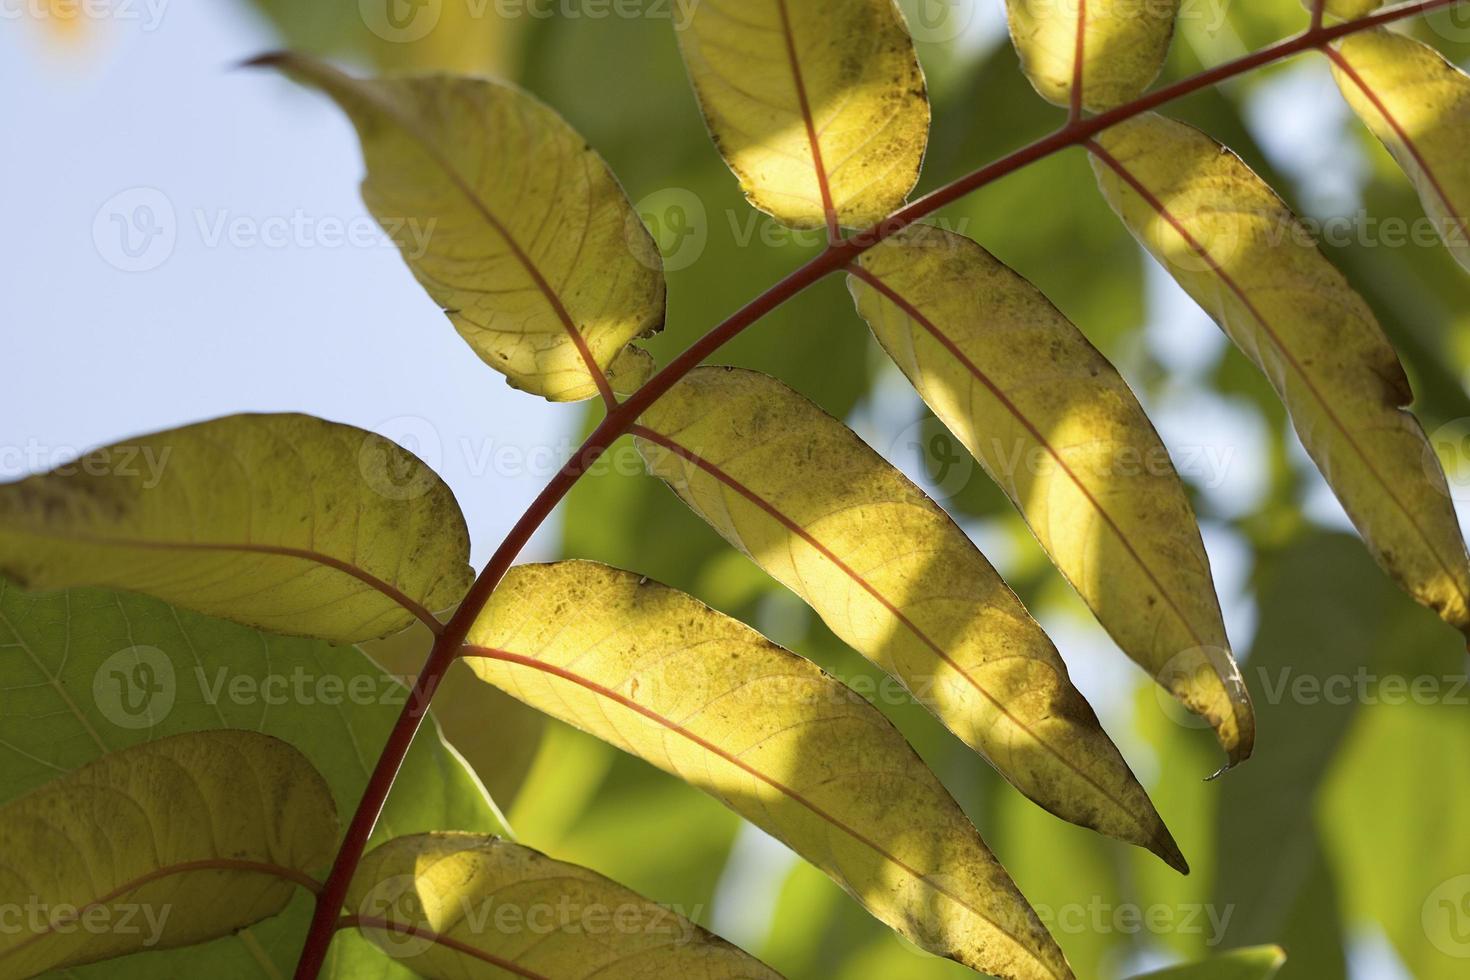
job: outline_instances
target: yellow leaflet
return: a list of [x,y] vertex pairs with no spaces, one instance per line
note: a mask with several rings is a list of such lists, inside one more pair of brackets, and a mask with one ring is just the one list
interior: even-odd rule
[[508,975],[576,980],[659,980],[676,977],[697,977],[701,980],[781,980],[778,973],[683,916],[585,868],[552,859],[532,849],[498,838],[456,833],[437,833],[395,838],[365,855],[348,894],[348,909],[365,935],[419,976],[440,980],[498,980]]
[[1319,2],[1324,3],[1325,13],[1339,20],[1349,20],[1361,17],[1375,10],[1384,5],[1385,0],[1301,0],[1302,6],[1309,12],[1314,11]]
[[812,664],[686,595],[606,565],[575,561],[512,568],[469,634],[468,662],[482,679],[703,789],[825,871],[889,926],[928,950],[997,976],[1016,978],[1071,977],[1061,953],[957,804],[883,716],[862,698]]
[[1381,29],[1346,37],[1329,51],[1335,78],[1346,100],[1371,131],[1383,142],[1413,182],[1426,211],[1455,260],[1470,270],[1470,245],[1466,215],[1470,208],[1470,89],[1470,78],[1433,49],[1411,38]]
[[[1081,60],[1080,103],[1088,110],[1101,111],[1113,108],[1138,96],[1154,81],[1165,62],[1181,0],[1007,0],[1009,27],[1023,70],[1040,96],[1055,104],[1069,107],[1078,96],[1077,63]],[[1078,41],[1079,30],[1084,44],[1079,56]]]
[[907,28],[894,0],[679,0],[679,46],[713,138],[752,205],[795,227],[850,226],[867,227],[898,207],[915,184],[926,147],[930,112],[923,77]]
[[8,901],[33,904],[20,929],[0,930],[0,976],[22,977],[142,951],[191,945],[226,935],[282,911],[297,887],[313,885],[309,875],[330,861],[337,836],[336,810],[327,784],[300,753],[283,741],[253,732],[225,730],[177,735],[111,753],[0,808],[0,893]]
[[182,607],[276,632],[348,643],[384,636],[459,602],[470,582],[468,530],[451,491],[428,466],[394,443],[367,431],[300,414],[233,416],[139,437],[97,450],[56,470],[0,486],[0,572],[33,589],[103,586],[147,594]]
[[666,306],[662,261],[653,241],[605,163],[556,112],[517,88],[485,79],[443,75],[358,80],[300,55],[269,55],[256,63],[274,65],[334,98],[356,125],[367,166],[362,192],[368,207],[397,245],[415,276],[482,360],[507,375],[510,385],[555,401],[581,400],[598,394],[609,368],[632,340],[661,330]]
[[1238,158],[1200,131],[1151,113],[1107,130],[1099,139],[1092,162],[1104,194],[1133,233],[1264,372],[1286,404],[1300,438],[1380,564],[1410,594],[1462,631],[1470,630],[1470,566],[1442,469],[1415,417],[1403,409],[1413,398],[1404,370],[1367,305],[1319,251],[1304,228],[1274,192]]
[[1232,765],[1249,755],[1254,735],[1253,715],[1244,684],[1232,657],[1203,544],[1186,494],[1164,446],[1132,393],[1115,369],[1036,288],[967,238],[927,226],[913,226],[866,253],[849,281],[859,312],[931,409],[952,430],[1019,508],[1043,547],[1125,652],[1215,727]]
[[749,371],[714,367],[695,370],[651,408],[634,431],[648,466],[724,537],[812,606],[839,638],[900,680],[919,701],[1030,798],[1064,819],[1149,848],[1181,870],[1185,862],[1152,805],[1070,678],[1048,637],[971,542],[938,506],[837,420],[773,378]]

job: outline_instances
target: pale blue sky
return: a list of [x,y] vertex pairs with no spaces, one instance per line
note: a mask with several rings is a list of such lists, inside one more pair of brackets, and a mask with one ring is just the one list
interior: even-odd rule
[[[49,468],[71,453],[121,438],[233,412],[299,410],[383,432],[423,454],[452,485],[470,522],[478,566],[549,476],[546,449],[566,442],[580,408],[554,405],[512,390],[464,344],[370,222],[357,192],[362,163],[348,124],[328,102],[267,73],[233,69],[232,64],[279,44],[239,3],[168,3],[154,30],[143,20],[91,22],[88,43],[78,50],[57,50],[33,22],[0,19],[0,89],[9,94],[0,124],[7,152],[0,155],[1,268],[0,478]],[[121,220],[127,223],[136,258],[121,250]],[[171,228],[175,234],[145,239],[139,229]],[[114,263],[157,267],[126,272]]]

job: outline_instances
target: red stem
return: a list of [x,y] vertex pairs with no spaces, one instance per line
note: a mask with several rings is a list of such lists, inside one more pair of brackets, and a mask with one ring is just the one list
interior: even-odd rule
[[1062,128],[916,200],[869,229],[829,244],[824,251],[765,291],[697,341],[609,413],[546,486],[506,536],[439,636],[381,753],[318,899],[313,920],[295,974],[295,980],[316,980],[340,916],[347,889],[404,758],[436,690],[464,644],[473,623],[521,549],[590,466],[659,398],[709,355],[772,310],[828,274],[840,270],[870,248],[918,220],[973,191],[1063,149],[1080,144],[1121,121],[1275,61],[1324,46],[1342,36],[1462,2],[1458,0],[1413,0],[1356,20],[1328,27],[1316,26],[1303,33],[1145,95],[1129,103],[1085,119],[1071,119]]

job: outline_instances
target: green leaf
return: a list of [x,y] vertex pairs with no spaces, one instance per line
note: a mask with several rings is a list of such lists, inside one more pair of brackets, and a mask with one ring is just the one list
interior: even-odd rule
[[350,921],[389,955],[413,969],[417,975],[440,980],[516,976],[611,980],[653,980],[665,977],[698,977],[702,980],[779,980],[779,975],[749,955],[704,930],[689,919],[585,868],[552,859],[534,850],[493,837],[438,833],[393,839],[364,856],[349,892]]
[[1182,871],[1186,865],[1144,791],[1068,677],[1067,669],[1048,638],[973,544],[942,510],[842,424],[775,379],[749,371],[710,367],[694,370],[646,413],[634,433],[649,468],[725,538],[807,602],[845,643],[900,680],[917,699],[1031,799],[1065,819],[1148,848]]
[[1198,130],[1150,113],[1107,130],[1091,148],[1102,192],[1133,233],[1263,371],[1287,407],[1299,436],[1382,568],[1413,597],[1463,632],[1470,631],[1470,567],[1442,468],[1415,417],[1405,409],[1413,395],[1402,367],[1368,306],[1320,252],[1282,200],[1237,157]]
[[1134,980],[1270,980],[1286,961],[1286,952],[1278,946],[1259,946],[1227,952],[1205,961],[1138,975]]
[[[190,731],[228,729],[259,731],[290,742],[326,778],[338,813],[351,813],[407,696],[399,676],[388,674],[356,650],[304,639],[275,636],[173,608],[152,599],[98,590],[76,590],[43,596],[28,595],[0,580],[0,645],[9,666],[0,682],[0,802],[35,788],[117,750]],[[449,827],[483,833],[507,833],[481,786],[442,740],[432,721],[415,738],[373,840]],[[301,893],[283,915],[206,946],[129,958],[78,973],[97,980],[152,980],[159,976],[279,977],[291,974],[312,910],[311,897]],[[391,968],[381,977],[408,977],[359,937],[344,933],[333,943],[327,975],[355,979],[370,969]]]
[[1439,235],[1459,263],[1470,271],[1470,252],[1466,216],[1470,211],[1470,154],[1466,153],[1467,131],[1470,127],[1470,77],[1430,47],[1410,38],[1382,29],[1350,35],[1327,49],[1337,83],[1350,106],[1393,155],[1411,179]]
[[1131,391],[1115,369],[1037,289],[968,238],[925,226],[913,226],[866,253],[848,279],[855,302],[877,339],[928,404],[1019,508],[1041,545],[1123,650],[1192,710],[1210,720],[1232,765],[1249,756],[1255,732],[1250,701],[1229,646],[1205,550],[1187,495],[1164,446]]
[[1167,56],[1181,2],[1174,0],[1007,0],[1009,29],[1025,73],[1040,96],[1055,104],[1068,107],[1075,101],[1090,111],[1105,111],[1139,96],[1159,74]]
[[282,911],[298,887],[315,888],[311,874],[330,860],[337,836],[336,814],[326,783],[303,755],[281,740],[243,730],[183,734],[114,752],[0,807],[0,894],[28,911],[21,926],[0,931],[0,967],[7,976],[29,976],[52,969],[90,963],[143,950],[186,946],[227,935]]
[[927,140],[930,115],[923,74],[901,14],[892,0],[677,0],[682,27],[677,32],[684,60],[713,139],[753,205],[787,225],[804,228],[869,226],[900,206],[917,180]]
[[471,580],[467,529],[452,492],[433,471],[407,451],[373,433],[307,416],[284,414],[231,416],[136,438],[96,450],[50,472],[0,486],[0,572],[33,589],[103,586],[151,595],[182,607],[277,632],[349,643],[399,631],[418,618],[437,626],[431,611],[457,604]]
[[550,108],[514,86],[479,78],[437,75],[360,80],[298,54],[272,54],[252,62],[277,68],[334,99],[358,129],[368,173],[361,189],[368,208],[393,238],[413,273],[480,358],[506,375],[511,385],[558,402],[613,395],[608,372],[637,375],[636,365],[614,365],[633,339],[653,334],[664,326],[665,291],[661,256],[612,173],[576,132]]
[[512,568],[469,633],[467,657],[481,679],[710,793],[829,874],[884,923],[930,951],[1000,976],[1018,978],[1071,977],[1060,952],[958,806],[890,724],[868,702],[812,664],[685,595],[623,571],[585,561]]

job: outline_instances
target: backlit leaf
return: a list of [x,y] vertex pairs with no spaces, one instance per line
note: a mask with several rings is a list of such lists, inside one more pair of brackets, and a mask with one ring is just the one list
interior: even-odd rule
[[668,977],[695,977],[705,980],[780,980],[775,971],[671,909],[659,905],[597,873],[499,838],[453,833],[434,833],[394,839],[364,856],[349,891],[348,906],[355,925],[392,957],[432,980],[469,980],[513,975],[571,980],[656,980]]
[[1442,240],[1462,266],[1470,270],[1470,242],[1467,238],[1466,216],[1470,209],[1470,77],[1428,45],[1388,30],[1373,30],[1346,37],[1328,50],[1335,78],[1346,100],[1368,127],[1381,140],[1410,177]]
[[925,400],[1016,504],[1044,548],[1124,651],[1215,727],[1232,764],[1249,755],[1255,729],[1249,698],[1232,657],[1202,540],[1188,498],[1164,446],[1128,386],[1114,368],[1037,289],[969,239],[928,226],[914,226],[865,253],[848,281],[860,311],[878,339]]
[[387,635],[458,602],[470,582],[467,530],[453,494],[432,470],[406,450],[368,431],[299,414],[231,416],[136,438],[99,449],[47,473],[0,486],[0,572],[35,590],[100,585],[152,595],[179,606],[277,632],[347,643]]
[[681,51],[711,134],[751,203],[787,225],[819,228],[829,224],[866,228],[899,206],[916,182],[926,146],[930,113],[923,76],[907,28],[894,0],[678,0],[682,26],[678,33]]
[[1070,106],[1075,99],[1088,110],[1104,111],[1140,95],[1156,77],[1165,62],[1181,0],[1007,0],[1009,30],[1024,70],[1039,95],[1058,106]]
[[585,561],[512,568],[469,634],[468,661],[482,679],[699,787],[775,836],[835,879],[881,920],[925,949],[999,976],[1024,978],[1071,977],[1060,952],[954,800],[877,709],[811,663],[684,594],[623,571]]
[[1470,629],[1470,567],[1442,468],[1415,417],[1404,409],[1413,396],[1402,367],[1367,304],[1323,256],[1282,200],[1237,157],[1194,128],[1152,114],[1109,128],[1092,148],[1100,187],[1127,226],[1265,374],[1289,410],[1299,436],[1381,566],[1412,596],[1464,632]]
[[653,241],[605,163],[557,113],[520,89],[487,79],[439,75],[358,80],[303,56],[283,54],[258,58],[255,64],[275,66],[334,99],[357,127],[368,171],[362,189],[366,205],[397,244],[412,272],[482,360],[506,375],[513,386],[557,402],[612,394],[605,375],[631,341],[662,329],[665,297],[662,261]]
[[920,702],[1028,796],[1065,819],[1149,848],[1178,868],[1185,864],[1149,799],[1069,678],[1067,669],[1046,635],[966,536],[942,510],[847,428],[777,380],[754,372],[709,366],[692,372],[647,412],[634,432],[649,468],[729,541],[807,602],[841,640],[899,679]]
[[178,947],[220,937],[281,911],[299,887],[315,887],[310,875],[331,859],[337,832],[336,811],[325,781],[299,752],[275,738],[245,731],[212,731],[180,735],[112,753],[0,808],[0,894],[11,907],[35,907],[19,928],[0,929],[0,973],[21,977],[143,950]]
[[[354,648],[333,647],[322,641],[265,634],[236,624],[180,610],[149,597],[93,589],[29,595],[0,580],[0,651],[8,667],[0,682],[0,804],[113,752],[190,732],[223,729],[252,730],[290,742],[327,781],[338,813],[350,813],[361,796],[373,764],[407,697],[402,675],[387,673]],[[284,911],[225,940],[168,951],[151,951],[68,972],[76,980],[156,980],[160,977],[290,976],[313,911],[312,896],[300,889]],[[429,720],[413,742],[372,838],[372,842],[447,827],[482,833],[507,833],[492,803],[436,730],[437,699]],[[344,933],[332,943],[325,977],[395,980],[412,976],[356,934]]]

